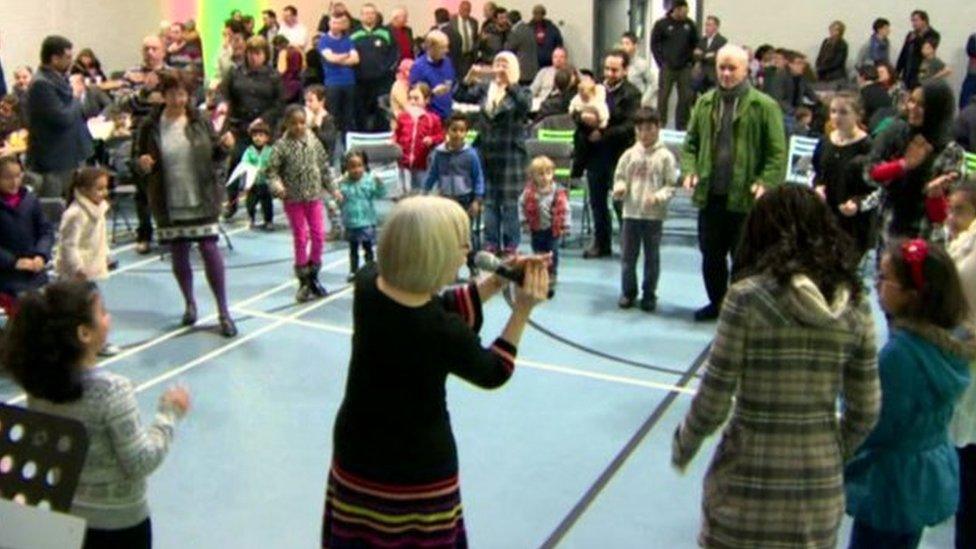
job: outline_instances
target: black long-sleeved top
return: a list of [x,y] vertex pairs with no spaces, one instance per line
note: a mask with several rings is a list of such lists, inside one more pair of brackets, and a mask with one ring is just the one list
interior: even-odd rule
[[395,302],[379,290],[377,271],[371,267],[357,274],[353,307],[352,353],[345,394],[334,427],[334,458],[343,469],[378,482],[420,484],[436,481],[457,474],[457,453],[447,408],[445,384],[450,373],[481,387],[494,388],[505,383],[512,375],[516,347],[499,338],[486,350],[477,334],[482,322],[480,299],[475,285],[451,288],[421,307],[408,307]]
[[669,15],[657,21],[653,26],[650,44],[652,54],[658,65],[663,68],[682,69],[690,66],[694,60],[693,54],[698,42],[698,33],[695,23],[689,19],[679,20],[674,19]]
[[276,127],[285,105],[283,84],[279,75],[273,68],[266,66],[255,68],[243,66],[230,72],[223,85],[223,94],[229,105],[228,115],[230,127],[236,132],[245,132],[250,123],[260,118],[272,128]]
[[818,78],[821,81],[831,81],[847,78],[846,64],[848,56],[848,46],[845,40],[841,39],[834,42],[828,38],[823,41],[817,57],[815,65]]
[[898,74],[902,79],[905,84],[906,89],[911,90],[918,86],[918,74],[922,60],[922,55],[921,53],[922,45],[928,38],[933,38],[938,42],[940,39],[940,33],[931,27],[925,30],[921,35],[916,35],[915,31],[910,31],[906,36],[905,40],[897,61],[896,70]]

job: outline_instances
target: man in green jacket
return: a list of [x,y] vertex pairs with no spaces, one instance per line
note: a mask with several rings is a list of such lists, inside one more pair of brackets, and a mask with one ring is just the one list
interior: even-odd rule
[[702,321],[716,319],[728,286],[729,274],[729,256],[733,255],[739,242],[744,221],[754,202],[768,189],[783,183],[786,169],[786,146],[782,112],[776,101],[752,87],[748,81],[748,54],[739,46],[727,45],[717,52],[718,88],[703,95],[694,106],[681,157],[681,166],[685,188],[694,189],[693,202],[699,209],[698,228],[700,249],[703,256],[703,276],[710,303],[695,313],[695,320]]

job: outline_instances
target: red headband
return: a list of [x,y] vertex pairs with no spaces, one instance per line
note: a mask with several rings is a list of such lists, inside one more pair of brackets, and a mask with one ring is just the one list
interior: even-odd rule
[[924,289],[925,283],[923,268],[926,257],[927,258],[929,249],[926,241],[922,239],[913,239],[903,243],[901,247],[902,258],[909,265],[911,277],[915,288],[920,291]]

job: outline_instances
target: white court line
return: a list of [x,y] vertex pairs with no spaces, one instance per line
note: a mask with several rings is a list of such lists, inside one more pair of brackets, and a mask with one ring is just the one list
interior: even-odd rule
[[[124,351],[99,363],[98,367],[102,368],[142,352],[150,348],[191,331],[193,327],[184,326],[170,331],[162,335]],[[295,285],[295,280],[290,280],[229,306],[230,310],[237,310],[250,304],[261,300],[282,290]],[[323,265],[323,271],[347,262],[349,258],[345,258]],[[198,320],[199,325],[217,320],[219,314],[215,313]],[[26,395],[22,393],[16,397],[6,402],[8,404],[19,404],[25,401]]]
[[347,287],[279,319],[274,322],[238,338],[227,344],[211,351],[195,359],[141,384],[135,388],[135,392],[141,392],[181,374],[265,334],[287,324],[291,321],[296,320],[301,316],[333,301],[352,290],[351,285]]
[[[605,381],[631,385],[692,395],[696,394],[696,389],[620,376],[592,372],[575,368],[544,363],[536,361],[517,358],[516,363],[520,366],[528,368],[559,373],[572,376],[583,377]],[[234,308],[241,313],[265,319],[278,321],[337,334],[351,335],[354,331],[349,328],[326,323],[295,318],[294,319],[251,309],[242,306]]]

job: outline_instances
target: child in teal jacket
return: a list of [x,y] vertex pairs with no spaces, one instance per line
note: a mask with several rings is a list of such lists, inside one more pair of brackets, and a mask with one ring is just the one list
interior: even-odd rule
[[343,161],[344,175],[338,185],[338,190],[335,197],[340,204],[345,235],[349,246],[350,273],[347,280],[352,280],[359,267],[359,247],[362,246],[366,263],[372,263],[374,259],[373,247],[376,237],[376,227],[378,220],[373,200],[385,196],[385,189],[382,182],[368,171],[367,157],[364,152],[354,150],[346,154]]
[[969,335],[954,332],[966,318],[968,308],[954,264],[942,247],[931,247],[923,240],[911,240],[894,244],[883,256],[878,283],[879,299],[884,310],[892,317],[893,326],[888,342],[879,355],[879,373],[882,386],[882,406],[879,423],[845,468],[847,511],[855,520],[849,547],[855,549],[874,547],[913,548],[920,542],[924,528],[944,521],[955,513],[959,495],[959,462],[947,430],[956,404],[970,382],[969,362],[976,354]]
[[252,144],[246,149],[241,162],[256,169],[256,176],[248,189],[245,204],[252,228],[257,227],[256,221],[257,205],[260,202],[264,222],[261,227],[267,231],[273,230],[273,199],[269,187],[265,171],[272,149],[270,145],[271,137],[270,127],[266,123],[260,122],[252,125],[249,129]]

